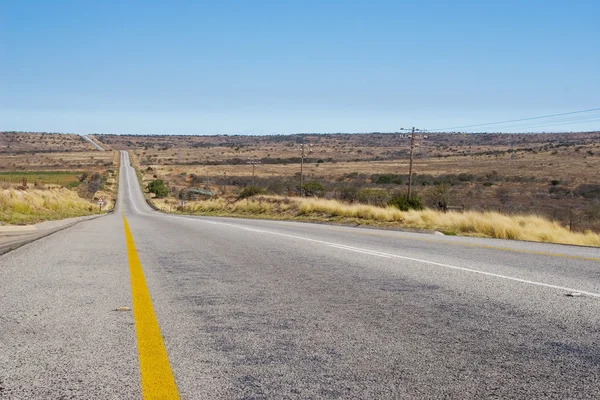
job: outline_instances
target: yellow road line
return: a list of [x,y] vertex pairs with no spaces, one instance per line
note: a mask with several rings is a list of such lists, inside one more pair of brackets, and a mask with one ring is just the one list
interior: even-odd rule
[[179,399],[179,395],[158,324],[153,308],[151,298],[146,284],[142,268],[127,221],[123,214],[124,226],[130,270],[132,293],[132,306],[135,323],[140,369],[142,396],[144,400],[159,399],[169,400],[174,399]]

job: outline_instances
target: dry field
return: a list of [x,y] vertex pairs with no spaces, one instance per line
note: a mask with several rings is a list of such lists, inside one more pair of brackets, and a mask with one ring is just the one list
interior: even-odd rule
[[93,146],[78,135],[70,134],[58,134],[18,132],[0,132],[0,172],[23,171],[99,171],[113,167],[116,152],[99,152]]
[[0,153],[0,171],[27,171],[50,170],[62,170],[66,171],[77,170],[100,170],[113,167],[114,152],[104,152],[88,150],[84,152],[51,152],[11,153]]
[[22,132],[0,132],[0,153],[39,152],[89,151],[94,149],[92,145],[83,139],[79,135],[71,134],[43,133]]
[[35,133],[10,133],[2,132],[0,136],[0,190],[2,197],[0,204],[0,223],[8,223],[17,224],[38,222],[42,220],[66,218],[96,212],[98,198],[103,198],[110,208],[115,202],[117,188],[119,152],[101,152],[94,150],[93,146],[76,135],[43,134]]

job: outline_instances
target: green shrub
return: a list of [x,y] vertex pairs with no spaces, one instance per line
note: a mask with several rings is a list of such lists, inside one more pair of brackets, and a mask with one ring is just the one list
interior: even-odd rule
[[400,185],[404,184],[404,177],[400,175],[392,174],[385,174],[383,175],[374,175],[371,177],[371,181],[376,184],[396,184]]
[[324,195],[326,190],[325,189],[323,185],[319,182],[315,180],[313,180],[308,182],[302,186],[303,193],[307,196],[311,196],[320,197]]
[[416,195],[411,196],[411,198],[408,198],[408,195],[403,193],[397,193],[386,203],[390,206],[396,207],[402,211],[407,211],[411,209],[420,210],[424,208],[422,199]]
[[375,183],[378,184],[390,184],[392,183],[392,179],[391,175],[380,175],[375,179]]
[[155,179],[148,184],[148,190],[150,193],[154,193],[157,197],[163,197],[167,196],[169,192],[168,188],[163,180],[159,179]]

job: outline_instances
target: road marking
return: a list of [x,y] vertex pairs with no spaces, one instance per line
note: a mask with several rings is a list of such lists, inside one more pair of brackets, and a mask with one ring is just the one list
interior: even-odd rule
[[[354,233],[371,236],[392,238],[444,244],[459,246],[488,249],[527,254],[538,255],[561,258],[600,262],[600,258],[564,254],[530,250],[516,249],[508,247],[470,243],[462,243],[454,241],[449,241],[424,238],[420,238],[403,235],[397,235],[382,233],[370,232],[366,232],[365,229],[345,228],[332,225],[328,228],[344,232]],[[240,225],[212,222],[200,218],[203,216],[191,217],[177,216],[172,214],[164,213],[157,213],[153,215],[159,215],[172,218],[188,219],[194,221],[201,221],[207,223],[217,224],[234,227],[239,227],[243,229]],[[531,242],[535,244],[563,245],[564,244],[556,243]],[[289,221],[265,220],[261,221],[280,222],[291,222]]]
[[[585,291],[577,289],[530,280],[489,272],[463,267],[410,257],[402,256],[395,254],[382,252],[345,245],[337,243],[319,240],[296,235],[284,234],[282,233],[230,224],[226,223],[222,223],[222,225],[228,226],[256,233],[269,234],[296,239],[317,243],[324,244],[330,247],[386,258],[394,258],[447,268],[455,270],[483,275],[521,283],[571,292],[577,292],[591,297],[600,298],[600,293]],[[197,221],[204,221],[200,219],[193,219]],[[212,220],[210,224],[216,224]]]
[[528,284],[538,286],[556,289],[571,292],[575,292],[587,295],[587,296],[600,298],[600,293],[589,292],[571,288],[534,281],[478,270],[425,260],[409,257],[375,251],[368,250],[342,245],[335,245],[331,244],[328,246],[351,251],[387,258],[396,258],[428,264],[447,268],[457,270],[489,276]]
[[[486,245],[471,243],[463,243],[452,241],[448,241],[425,238],[419,238],[402,235],[396,235],[381,233],[369,232],[358,230],[356,231],[360,234],[379,237],[385,237],[419,241],[433,243],[447,244],[457,246],[480,248],[504,251],[536,255],[541,255],[553,257],[575,259],[600,262],[600,258],[580,256],[531,250],[517,249],[506,247],[490,245]],[[555,243],[532,242],[538,244],[553,244]],[[558,245],[562,245],[559,242]]]
[[143,400],[160,399],[168,400],[179,399],[179,395],[158,324],[153,308],[151,298],[146,284],[142,268],[128,224],[124,214],[123,219],[130,270],[132,293],[132,305],[136,331],[136,336],[139,358],[142,395]]

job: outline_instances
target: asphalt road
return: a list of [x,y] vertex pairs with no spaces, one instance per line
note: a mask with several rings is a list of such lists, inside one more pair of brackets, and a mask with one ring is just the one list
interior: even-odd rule
[[85,135],[82,135],[83,140],[84,139],[93,145],[97,150],[101,151],[105,151],[105,149],[103,148],[98,144],[92,140],[92,139]]
[[[600,249],[467,238],[301,223],[165,215],[151,210],[144,201],[133,171],[124,158],[115,214],[82,223],[0,256],[0,398],[29,399],[39,398],[140,399],[142,388],[138,347],[144,338],[136,338],[137,317],[130,311],[113,311],[120,306],[132,306],[132,287],[122,213],[130,228],[179,395],[186,399],[455,399],[512,398],[596,399],[600,397]],[[575,291],[582,296],[566,296]]]

